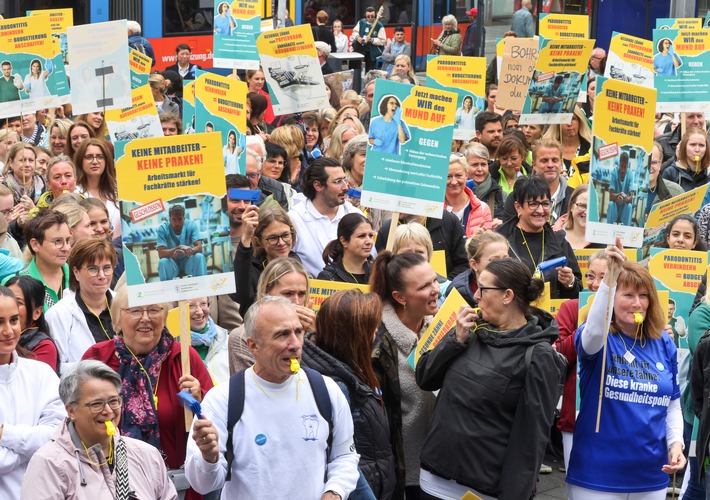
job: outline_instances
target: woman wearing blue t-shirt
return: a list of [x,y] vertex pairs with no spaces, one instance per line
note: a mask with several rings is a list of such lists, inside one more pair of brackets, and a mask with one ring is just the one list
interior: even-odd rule
[[674,52],[671,40],[668,38],[664,38],[659,41],[657,48],[658,52],[654,57],[654,69],[657,76],[677,76],[677,70],[682,64],[682,59]]
[[369,141],[373,151],[379,151],[384,153],[399,154],[401,144],[409,140],[411,137],[407,124],[402,120],[402,108],[399,100],[393,95],[387,95],[381,99],[379,106],[380,116],[373,118],[370,124],[369,131]]
[[[683,424],[677,375],[677,353],[673,341],[664,329],[665,316],[658,299],[653,279],[646,269],[636,263],[626,262],[619,238],[615,246],[608,246],[605,253],[610,265],[589,312],[588,320],[576,334],[575,343],[578,355],[581,405],[574,432],[574,440],[567,477],[569,500],[603,499],[648,500],[665,500],[670,474],[682,470],[686,462],[683,452]],[[602,367],[604,368],[603,395],[598,433],[596,427]],[[609,300],[614,306],[608,315],[605,310]],[[605,335],[607,339],[605,357],[603,348]]]

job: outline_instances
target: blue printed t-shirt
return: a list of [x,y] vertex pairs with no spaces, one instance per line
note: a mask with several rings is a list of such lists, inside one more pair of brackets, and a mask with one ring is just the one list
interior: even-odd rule
[[[372,150],[392,154],[399,154],[400,150],[400,142],[398,136],[398,127],[395,121],[385,121],[381,116],[372,119],[369,129],[369,138],[380,139],[383,143],[379,146],[373,145]],[[407,140],[411,138],[409,130],[405,122],[403,120],[401,124]]]
[[[193,246],[194,242],[200,239],[197,225],[195,222],[185,219],[180,235],[175,234],[169,222],[165,222],[159,226],[157,233],[157,247],[166,247],[167,249],[171,249],[181,245]],[[175,260],[180,261],[184,260],[188,256],[184,256],[180,257],[176,257]]]
[[[595,432],[603,349],[592,356],[584,352],[581,339],[582,325],[575,335],[575,345],[578,352],[580,385],[580,411],[575,424],[574,440],[567,477],[567,483],[598,491],[635,493],[659,490],[668,486],[669,476],[661,471],[668,458],[666,439],[666,416],[670,402],[681,397],[677,381],[677,356],[675,344],[664,331],[661,339],[646,339],[643,347],[638,341],[632,350],[633,340],[623,336],[626,348],[618,334],[608,335],[606,366],[599,433]],[[627,347],[636,358],[630,363],[624,357]]]

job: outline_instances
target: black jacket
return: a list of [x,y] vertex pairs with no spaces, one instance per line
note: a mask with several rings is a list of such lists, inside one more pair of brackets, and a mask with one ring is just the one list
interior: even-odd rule
[[681,139],[681,127],[677,126],[674,130],[667,131],[656,139],[662,145],[663,151],[663,162],[661,168],[661,173],[669,166],[676,162],[676,149]]
[[690,375],[690,379],[693,409],[694,413],[698,416],[700,423],[698,431],[696,450],[697,462],[699,469],[699,477],[702,478],[705,472],[705,460],[708,455],[708,445],[710,442],[710,333],[707,332],[703,334],[698,343],[693,357]]
[[[545,261],[564,256],[567,260],[565,266],[571,268],[576,279],[573,288],[563,287],[557,280],[557,268],[544,273],[544,280],[550,283],[550,291],[551,299],[570,298],[578,298],[579,293],[582,289],[582,275],[573,250],[565,238],[564,232],[554,232],[547,222],[543,228],[545,245],[544,256]],[[521,234],[517,224],[517,218],[509,220],[497,227],[496,231],[505,236],[509,244],[509,256],[518,259],[534,273],[537,262],[532,262],[528,251],[521,241]]]
[[341,260],[338,260],[330,264],[326,265],[324,269],[318,274],[317,279],[348,283],[367,284],[370,276],[370,260],[366,261],[364,265],[365,277],[362,281],[357,281],[353,275],[350,272],[346,271]]
[[493,181],[491,184],[490,188],[487,192],[480,195],[474,191],[477,197],[478,196],[480,200],[488,205],[491,211],[493,217],[504,221],[504,200],[502,188],[497,182]]
[[307,338],[304,342],[302,360],[305,365],[336,381],[345,394],[351,409],[354,427],[354,440],[357,451],[360,455],[359,466],[377,499],[389,500],[392,496],[395,486],[394,459],[391,447],[388,420],[379,397],[353,373],[352,369],[344,363],[318,347]]
[[702,170],[696,174],[694,174],[689,170],[679,167],[675,161],[659,174],[662,179],[668,180],[680,185],[685,192],[698,188],[708,183],[710,179],[705,170]]
[[259,179],[257,187],[262,191],[262,196],[258,204],[259,205],[264,201],[269,194],[273,195],[274,198],[284,210],[289,211],[287,196],[280,182],[262,175]]
[[322,25],[315,25],[317,26],[312,26],[312,30],[314,39],[314,42],[321,41],[328,44],[331,48],[331,52],[333,53],[337,52],[337,48],[335,42],[334,35],[332,31],[329,27]]
[[477,307],[478,304],[474,297],[474,295],[471,291],[470,285],[472,281],[476,281],[471,269],[469,269],[454,278],[448,287],[445,293],[447,297],[455,287],[462,296],[471,307]]
[[[448,211],[444,210],[442,219],[438,219],[427,217],[425,226],[430,234],[434,250],[444,250],[446,258],[447,272],[448,279],[452,280],[459,274],[468,269],[468,259],[465,248],[465,233],[462,224],[456,216]],[[378,234],[375,246],[378,252],[386,248],[391,220],[385,222],[378,232]]]
[[[196,77],[196,70],[202,69],[200,65],[190,63],[189,68],[187,73],[184,77],[180,76],[185,80],[194,80]],[[180,74],[179,69],[178,63],[177,62],[174,64],[166,67],[164,71],[172,70],[179,74]]]
[[525,500],[531,497],[543,458],[567,363],[550,345],[560,336],[557,324],[549,313],[534,308],[525,326],[506,332],[500,332],[479,327],[466,344],[457,343],[453,330],[432,350],[422,354],[416,369],[417,384],[424,390],[440,390],[421,456],[422,468],[446,479],[451,479],[501,500]]
[[[258,282],[261,274],[268,263],[264,257],[259,258],[254,255],[254,247],[245,248],[240,241],[237,247],[233,263],[233,270],[235,278],[235,282],[236,292],[228,296],[239,304],[239,311],[242,318],[244,318],[247,311],[251,305],[255,302]],[[291,251],[288,257],[296,260],[300,262],[298,255]]]

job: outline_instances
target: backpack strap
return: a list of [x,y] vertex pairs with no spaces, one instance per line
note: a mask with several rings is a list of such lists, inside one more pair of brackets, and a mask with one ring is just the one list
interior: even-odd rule
[[227,436],[226,449],[224,455],[227,462],[227,470],[226,481],[231,481],[231,466],[234,459],[233,442],[233,429],[243,413],[245,397],[245,370],[241,370],[230,377],[229,384],[228,409],[227,426]]
[[[227,462],[227,470],[226,481],[231,481],[231,466],[234,460],[233,441],[233,429],[243,413],[245,397],[245,370],[241,370],[230,377],[229,384],[226,449],[224,455]],[[301,365],[308,378],[319,413],[326,421],[328,425],[328,435],[326,443],[326,465],[329,461],[333,438],[333,409],[328,390],[322,375],[319,372]]]

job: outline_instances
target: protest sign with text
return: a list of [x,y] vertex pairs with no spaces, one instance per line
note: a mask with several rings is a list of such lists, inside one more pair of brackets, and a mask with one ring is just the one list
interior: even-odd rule
[[256,39],[260,32],[262,5],[262,0],[235,0],[231,1],[215,0],[214,5],[214,20],[213,29],[214,33],[213,66],[217,68],[252,69],[259,69],[259,57],[256,46]]

